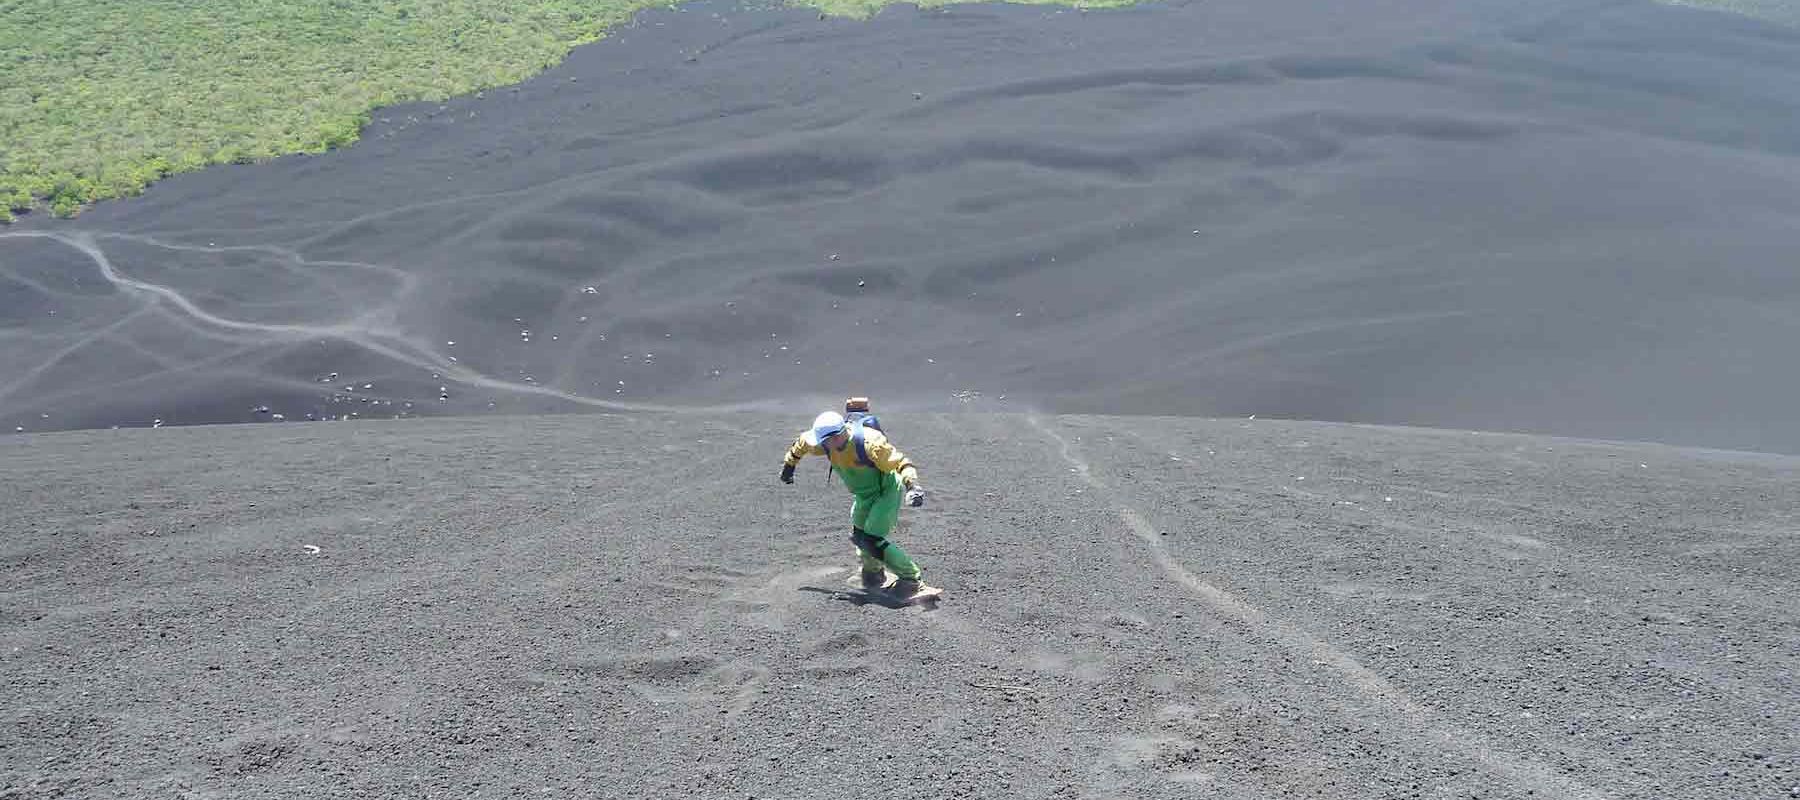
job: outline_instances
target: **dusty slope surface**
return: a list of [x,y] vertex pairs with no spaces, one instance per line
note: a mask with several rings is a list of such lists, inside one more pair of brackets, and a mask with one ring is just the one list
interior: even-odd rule
[[384,113],[359,145],[337,153],[180,177],[133,201],[106,204],[72,225],[37,219],[0,238],[0,424],[6,430],[316,417],[541,411],[610,404],[757,404],[840,384],[926,409],[971,392],[1056,411],[1271,416],[1526,431],[1800,453],[1790,342],[1800,340],[1800,161],[1800,32],[1725,14],[1637,2],[1380,0],[1325,8],[1297,0],[1226,0],[1090,13],[1038,8],[890,9],[868,23],[704,5],[654,14],[519,88]]
[[935,493],[927,508],[907,511],[903,540],[949,594],[934,610],[855,603],[840,595],[848,569],[844,495],[810,462],[795,487],[775,482],[778,454],[801,421],[767,416],[503,418],[52,434],[12,438],[0,456],[0,797],[586,796],[605,797],[1774,798],[1800,783],[1795,522],[1800,460],[1514,436],[1274,422],[957,414],[890,421]]

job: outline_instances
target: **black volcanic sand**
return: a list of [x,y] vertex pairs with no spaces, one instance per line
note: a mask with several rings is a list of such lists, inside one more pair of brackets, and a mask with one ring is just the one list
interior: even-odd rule
[[521,87],[378,112],[362,143],[340,152],[180,176],[131,201],[106,203],[72,223],[35,218],[0,234],[0,430],[318,418],[679,406],[787,409],[860,391],[897,408],[930,409],[966,402],[999,409],[1301,418],[1537,432],[1800,453],[1800,374],[1793,357],[1800,320],[1800,32],[1718,13],[1644,3],[1231,0],[1093,12],[1021,7],[891,8],[867,22],[702,5],[652,13]]
[[793,487],[777,483],[778,454],[804,419],[634,414],[84,432],[19,436],[0,455],[0,716],[0,797],[336,797],[1719,798],[1787,798],[1800,783],[1800,604],[1795,595],[1800,459],[1532,437],[1306,423],[982,414],[910,415],[889,422],[935,492],[926,508],[905,510],[900,537],[948,594],[934,609],[860,604],[844,593],[851,568],[844,493],[810,460]]

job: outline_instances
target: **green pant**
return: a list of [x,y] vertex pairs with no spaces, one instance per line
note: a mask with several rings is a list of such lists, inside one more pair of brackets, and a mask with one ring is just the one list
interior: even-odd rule
[[922,571],[900,546],[888,539],[898,521],[904,488],[896,475],[869,468],[838,469],[854,498],[852,510],[853,540],[864,571],[873,572],[887,568],[900,578],[918,579]]

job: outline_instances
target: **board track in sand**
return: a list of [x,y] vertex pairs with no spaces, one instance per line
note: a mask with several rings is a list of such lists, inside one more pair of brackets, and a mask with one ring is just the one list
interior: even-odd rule
[[887,421],[934,491],[928,506],[904,511],[903,541],[949,595],[935,610],[846,603],[840,592],[850,559],[843,490],[807,468],[793,487],[776,482],[780,455],[805,418],[640,414],[58,433],[12,437],[0,455],[0,797],[312,797],[332,796],[832,797],[847,796],[1086,798],[1781,798],[1796,782],[1800,704],[1793,673],[1800,621],[1794,590],[1800,461],[1789,457],[1463,432],[1240,420],[967,414],[895,416]]

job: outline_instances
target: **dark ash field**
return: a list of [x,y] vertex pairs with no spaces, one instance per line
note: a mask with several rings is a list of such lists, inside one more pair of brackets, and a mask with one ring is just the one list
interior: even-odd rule
[[1641,2],[1365,2],[1336,6],[1280,1],[1154,4],[1106,13],[1019,7],[891,8],[867,22],[705,5],[651,14],[527,84],[437,105],[382,110],[360,144],[338,152],[172,178],[137,200],[103,204],[72,224],[38,218],[0,234],[0,431],[328,418],[681,406],[786,409],[860,390],[895,408],[947,410],[960,397],[1019,411],[1278,417],[1527,432],[1800,453],[1792,343],[1800,340],[1800,32],[1729,15]]

